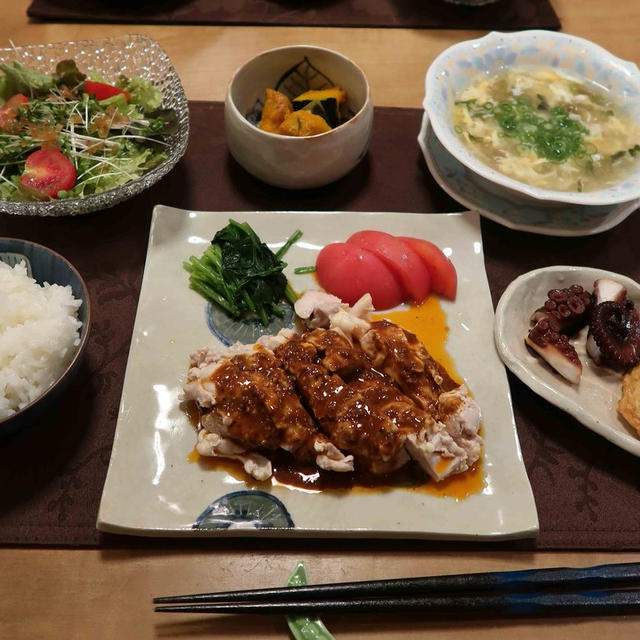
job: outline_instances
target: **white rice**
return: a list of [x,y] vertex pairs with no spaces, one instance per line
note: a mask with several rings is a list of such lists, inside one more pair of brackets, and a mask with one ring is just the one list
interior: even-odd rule
[[77,311],[82,301],[73,297],[71,287],[45,283],[42,287],[28,276],[24,263],[19,263],[12,268],[0,261],[0,420],[10,416],[43,394],[61,375],[72,359],[80,340],[80,329],[82,324],[77,318]]

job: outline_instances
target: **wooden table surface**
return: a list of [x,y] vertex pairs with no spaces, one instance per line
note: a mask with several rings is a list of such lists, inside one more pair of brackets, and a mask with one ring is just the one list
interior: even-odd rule
[[[288,550],[286,540],[276,552],[275,546],[254,544],[239,551],[227,543],[219,551],[212,540],[211,550],[91,550],[0,548],[0,639],[73,639],[228,638],[288,638],[283,619],[269,617],[220,619],[184,615],[167,617],[152,613],[151,595],[283,584],[299,559],[305,560],[311,579],[318,582],[565,565],[584,566],[598,563],[636,560],[637,553],[540,553],[505,551],[419,552],[415,544],[406,552],[398,542],[374,554],[361,544],[336,542],[314,550],[314,542]],[[158,40],[169,54],[183,82],[189,99],[222,100],[231,74],[242,62],[264,49],[294,43],[316,44],[339,50],[360,63],[370,81],[376,106],[420,107],[426,68],[438,53],[455,42],[482,34],[474,31],[378,29],[50,24],[30,23],[25,15],[29,0],[3,0],[0,21],[0,46],[93,38],[128,33],[144,33]],[[434,623],[412,616],[325,616],[328,626],[338,639],[492,639],[499,637],[538,638],[542,633],[546,639],[638,638],[640,617],[591,620],[486,621]],[[561,19],[564,31],[593,40],[620,57],[640,62],[640,3],[623,0],[551,0]]]

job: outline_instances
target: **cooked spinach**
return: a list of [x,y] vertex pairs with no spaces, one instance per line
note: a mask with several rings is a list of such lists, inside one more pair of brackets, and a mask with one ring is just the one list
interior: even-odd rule
[[211,243],[200,259],[192,256],[182,264],[190,275],[190,286],[203,297],[219,305],[233,317],[238,319],[246,317],[257,318],[265,327],[273,315],[283,317],[283,312],[277,305],[283,298],[294,304],[296,296],[283,273],[286,263],[280,259],[289,248],[302,234],[298,229],[275,254],[263,243],[248,223],[229,220],[229,224],[215,234]]

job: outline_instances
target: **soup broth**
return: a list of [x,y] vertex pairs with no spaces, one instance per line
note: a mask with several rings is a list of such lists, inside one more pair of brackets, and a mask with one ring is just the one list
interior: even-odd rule
[[605,92],[578,80],[549,69],[513,69],[502,73],[482,77],[459,95],[453,109],[453,119],[455,130],[473,154],[492,168],[514,179],[541,188],[564,191],[591,191],[608,187],[619,182],[636,170],[640,161],[640,129],[624,115],[620,105],[611,101]]

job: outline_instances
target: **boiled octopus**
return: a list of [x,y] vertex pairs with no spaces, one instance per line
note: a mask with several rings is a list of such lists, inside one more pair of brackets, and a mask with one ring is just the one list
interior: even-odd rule
[[640,361],[640,314],[635,308],[632,301],[628,300],[626,288],[620,283],[611,279],[603,278],[595,281],[593,293],[589,293],[582,286],[575,284],[563,289],[553,289],[548,292],[548,297],[543,306],[536,310],[530,319],[535,324],[524,341],[532,348],[569,382],[579,384],[582,371],[582,365],[575,349],[567,337],[580,329],[588,323],[589,327],[586,345],[587,352],[597,365],[606,365],[618,370],[626,370]]
[[586,325],[592,305],[592,295],[579,285],[575,284],[563,289],[553,289],[548,292],[548,297],[542,307],[535,311],[532,317],[532,322],[536,322],[543,318],[547,319],[557,331],[566,334],[576,331]]
[[605,301],[595,306],[591,314],[590,327],[591,334],[599,350],[599,359],[613,368],[625,370],[633,366],[640,361],[640,314],[631,301],[627,299],[625,302]]
[[566,335],[559,333],[556,329],[553,320],[543,317],[538,321],[525,338],[525,342],[555,369],[561,375],[573,384],[579,384],[582,372],[582,364],[575,349],[568,339]]

